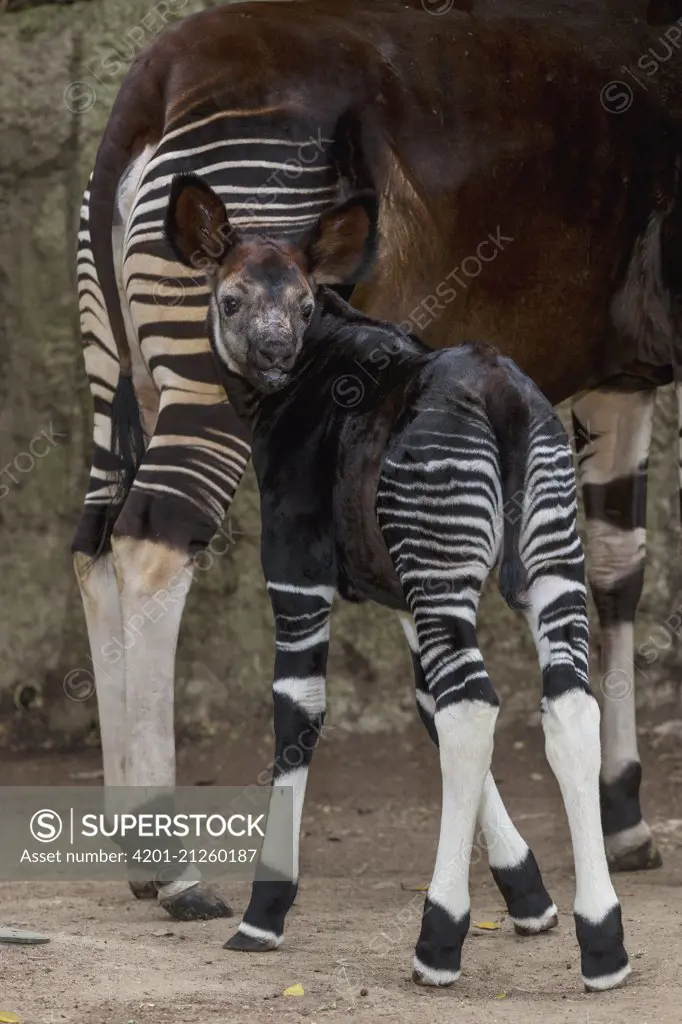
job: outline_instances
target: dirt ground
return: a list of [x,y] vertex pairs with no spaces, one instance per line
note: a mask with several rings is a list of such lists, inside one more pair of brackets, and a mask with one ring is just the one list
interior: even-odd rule
[[[400,1022],[406,1024],[526,1022],[533,1024],[678,1024],[682,1019],[682,738],[663,735],[658,721],[648,721],[641,728],[646,783],[645,804],[666,862],[662,871],[615,876],[634,971],[625,989],[600,995],[585,995],[580,981],[578,952],[571,915],[573,879],[569,838],[557,788],[543,757],[540,727],[521,724],[500,730],[496,751],[496,776],[514,819],[533,848],[561,914],[559,929],[541,937],[516,938],[486,867],[484,850],[475,849],[472,879],[472,921],[501,923],[499,931],[472,930],[465,946],[462,978],[452,989],[419,989],[409,980],[412,949],[418,933],[423,894],[410,891],[428,882],[433,865],[439,820],[440,790],[436,755],[418,728],[401,738],[346,738],[332,730],[319,747],[312,770],[303,828],[301,889],[288,921],[285,944],[278,952],[253,957],[220,948],[239,920],[177,925],[154,903],[135,901],[121,884],[1,884],[0,923],[46,932],[52,942],[40,947],[0,946],[0,1011],[13,1011],[26,1024],[230,1024],[234,1022],[312,1024]],[[179,766],[182,784],[245,784],[253,782],[270,758],[270,741],[264,736],[238,748],[215,742],[181,750]],[[99,768],[97,752],[0,762],[2,784],[74,784],[74,774]],[[223,884],[220,889],[240,915],[249,896],[246,884]],[[282,990],[299,982],[305,990],[303,997],[285,997]]]

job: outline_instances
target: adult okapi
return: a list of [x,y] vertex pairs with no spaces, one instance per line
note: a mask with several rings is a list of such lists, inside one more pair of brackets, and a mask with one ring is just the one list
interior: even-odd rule
[[[198,172],[226,204],[232,225],[248,236],[252,260],[265,240],[303,252],[321,211],[362,191],[379,197],[379,258],[353,293],[353,304],[377,318],[406,322],[433,348],[475,336],[498,344],[532,376],[553,404],[591,387],[574,405],[588,523],[588,573],[602,624],[603,670],[633,675],[633,620],[643,582],[646,466],[656,388],[676,376],[675,299],[682,287],[679,258],[682,235],[678,174],[682,133],[644,91],[624,115],[614,116],[599,99],[612,76],[595,51],[599,31],[591,17],[554,19],[505,4],[505,14],[429,13],[419,0],[296,0],[242,4],[205,11],[168,30],[141,53],[121,87],[102,141],[83,206],[79,238],[79,287],[86,366],[94,399],[94,456],[86,501],[73,546],[95,666],[106,784],[174,784],[173,680],[177,635],[192,574],[191,555],[209,543],[225,514],[249,457],[248,435],[224,397],[205,332],[208,292],[202,270],[180,266],[163,233],[171,179],[179,172]],[[639,806],[640,770],[632,695],[605,703],[601,816],[613,868],[653,867],[660,862]],[[537,932],[555,923],[555,911],[527,845],[517,835],[491,863],[518,929]],[[161,887],[159,901],[177,917],[225,915],[227,907],[195,878]],[[482,825],[492,831],[505,811],[490,779],[480,807]],[[277,334],[282,322],[254,310],[249,330]],[[237,293],[220,315],[243,317]],[[297,329],[305,329],[307,310],[300,308]]]

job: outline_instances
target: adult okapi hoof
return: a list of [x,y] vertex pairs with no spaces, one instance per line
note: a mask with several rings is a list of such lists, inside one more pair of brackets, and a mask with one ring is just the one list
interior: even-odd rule
[[663,863],[661,855],[653,840],[649,839],[645,843],[633,850],[623,852],[617,855],[607,854],[609,870],[613,872],[627,872],[658,869]]
[[188,921],[207,920],[233,917],[233,911],[210,886],[200,882],[196,885],[171,895],[164,895],[163,890],[159,890],[158,899],[159,903],[173,919],[180,921]]
[[136,899],[144,900],[145,899],[156,899],[157,895],[157,889],[154,882],[149,882],[129,881],[129,887]]
[[223,947],[225,949],[236,951],[253,953],[252,952],[260,953],[274,951],[281,945],[281,939],[278,940],[274,935],[270,938],[262,937],[263,938],[248,935],[238,930],[231,938],[227,940]]

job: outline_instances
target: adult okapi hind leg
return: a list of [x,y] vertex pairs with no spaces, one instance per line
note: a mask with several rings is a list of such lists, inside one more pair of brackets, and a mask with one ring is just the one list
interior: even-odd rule
[[[175,746],[173,722],[174,657],[180,618],[188,585],[189,544],[179,553],[173,546],[173,522],[186,520],[193,540],[207,544],[220,524],[249,454],[240,425],[234,432],[241,447],[238,470],[231,478],[219,508],[212,498],[213,517],[199,515],[204,530],[192,530],[192,511],[197,519],[196,506],[188,498],[189,511],[177,508],[167,483],[165,455],[171,454],[180,476],[184,471],[211,487],[210,472],[196,447],[199,422],[218,432],[205,442],[221,451],[233,418],[225,405],[223,392],[217,387],[213,406],[224,406],[218,414],[200,411],[186,433],[171,426],[174,444],[164,446],[169,394],[162,399],[137,351],[125,295],[114,296],[120,303],[129,343],[124,374],[103,296],[90,238],[89,195],[86,191],[79,235],[79,293],[86,368],[94,401],[94,456],[84,510],[73,542],[74,558],[84,603],[98,700],[106,787],[175,785]],[[135,896],[155,896],[171,915],[182,920],[230,915],[230,909],[197,875],[169,884],[131,883]],[[141,511],[139,491],[144,486],[157,497]],[[111,232],[112,244],[121,259],[121,229],[116,224]],[[147,447],[142,418],[153,437]],[[144,393],[142,404],[135,390],[142,385]],[[154,445],[162,448],[161,455],[154,455]]]
[[[91,653],[92,674],[98,706],[105,786],[113,787],[125,786],[126,733],[124,637],[119,595],[111,551],[111,535],[115,521],[131,485],[144,451],[145,442],[131,376],[121,373],[119,357],[101,287],[91,244],[90,225],[90,188],[88,184],[81,205],[77,260],[79,312],[85,364],[94,406],[93,449],[90,474],[83,509],[72,543],[75,570],[82,598]],[[156,897],[154,883],[130,882],[131,888],[136,897]],[[65,679],[65,691],[69,696],[72,681],[81,682],[82,670],[74,670]]]
[[[125,654],[126,674],[127,786],[171,788],[176,784],[174,713],[175,662],[179,630],[186,601],[194,576],[195,553],[206,548],[219,528],[250,455],[246,432],[225,400],[204,401],[207,396],[186,391],[181,394],[163,393],[155,431],[113,532],[112,551],[119,588],[122,619],[133,631]],[[177,920],[191,920],[233,916],[229,907],[194,869],[173,881],[158,884],[158,902]]]
[[637,870],[660,867],[662,861],[649,826],[643,818],[640,803],[641,770],[636,727],[634,641],[634,621],[643,586],[645,560],[647,471],[656,390],[652,389],[630,391],[602,388],[588,393],[573,404],[574,431],[586,519],[587,574],[599,618],[601,633],[601,688],[603,695],[602,726],[601,801],[602,823],[611,870]]
[[[531,850],[514,825],[506,809],[491,772],[486,776],[477,817],[484,837],[484,846],[493,878],[500,891],[517,935],[528,936],[543,933],[558,925],[558,911],[544,885],[538,864]],[[418,712],[432,741],[438,746],[438,735],[434,721],[435,701],[429,690],[420,659],[417,635],[412,618],[401,613],[400,620],[412,654]]]

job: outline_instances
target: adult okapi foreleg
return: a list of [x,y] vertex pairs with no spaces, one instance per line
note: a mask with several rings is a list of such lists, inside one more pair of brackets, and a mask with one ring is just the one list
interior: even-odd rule
[[[112,551],[120,598],[122,620],[128,641],[125,645],[126,697],[126,785],[169,787],[175,786],[174,678],[177,640],[186,598],[193,580],[194,556],[211,542],[231,501],[249,457],[246,432],[225,400],[216,401],[207,388],[205,392],[163,392],[155,431],[113,532]],[[159,902],[175,917],[182,919],[229,916],[228,907],[195,875],[159,887]]]
[[641,767],[637,741],[635,700],[634,619],[642,591],[645,561],[647,469],[656,390],[629,391],[601,388],[575,401],[573,411],[579,470],[583,491],[587,528],[587,572],[601,627],[601,689],[604,696],[602,720],[601,813],[608,857],[611,870],[635,870],[658,867],[662,863],[649,826],[642,817],[640,802]]
[[[544,886],[537,862],[532,852],[512,822],[490,771],[486,777],[478,815],[478,820],[484,835],[486,851],[492,875],[504,899],[517,934],[528,935],[544,932],[556,926],[558,919],[557,909]],[[411,617],[401,614],[401,621],[412,655],[418,712],[432,740],[438,746],[438,735],[434,719],[435,701],[429,689],[420,658],[417,637]]]

